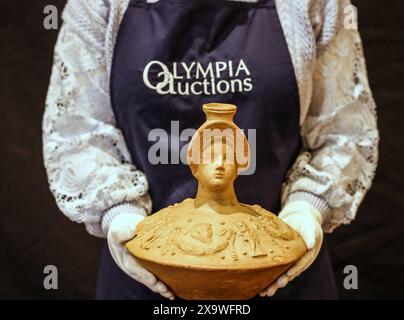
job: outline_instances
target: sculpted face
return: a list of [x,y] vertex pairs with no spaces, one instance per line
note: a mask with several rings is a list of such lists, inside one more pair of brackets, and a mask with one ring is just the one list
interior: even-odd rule
[[234,151],[232,147],[228,145],[226,151],[226,144],[221,142],[217,142],[204,150],[203,161],[199,164],[195,173],[195,177],[197,178],[199,183],[213,191],[221,192],[226,190],[232,186],[237,176],[237,166],[234,160]]

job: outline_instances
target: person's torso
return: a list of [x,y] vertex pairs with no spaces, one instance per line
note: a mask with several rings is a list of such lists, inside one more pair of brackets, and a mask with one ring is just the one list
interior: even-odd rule
[[196,183],[186,162],[186,148],[194,130],[204,122],[204,115],[200,107],[205,103],[214,102],[232,103],[239,107],[234,121],[244,131],[251,145],[251,166],[246,174],[238,177],[235,187],[239,201],[250,204],[258,204],[275,213],[279,210],[281,186],[287,171],[297,156],[301,145],[299,119],[300,113],[299,96],[294,70],[275,6],[274,0],[261,0],[256,3],[239,2],[224,0],[161,0],[155,3],[148,3],[144,0],[132,0],[121,23],[116,44],[111,74],[111,98],[118,126],[122,129],[134,164],[147,175],[154,212],[173,203],[195,196]]

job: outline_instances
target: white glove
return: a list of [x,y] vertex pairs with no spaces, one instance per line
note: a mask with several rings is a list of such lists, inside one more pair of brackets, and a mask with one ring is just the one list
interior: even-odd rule
[[278,289],[285,287],[288,283],[298,276],[310,266],[314,261],[318,254],[322,244],[323,238],[322,224],[323,220],[322,216],[319,211],[306,201],[298,200],[287,204],[279,214],[278,217],[299,233],[305,242],[308,250],[305,255],[301,258],[289,269],[267,288],[260,293],[261,296],[273,296]]
[[145,285],[153,291],[160,294],[164,297],[171,299],[175,299],[172,292],[168,290],[167,286],[156,278],[153,274],[141,266],[131,254],[127,250],[124,246],[123,243],[133,238],[135,234],[136,225],[146,217],[139,214],[134,214],[122,213],[115,217],[109,227],[107,238],[109,249],[113,258],[116,263],[124,272],[137,281]]

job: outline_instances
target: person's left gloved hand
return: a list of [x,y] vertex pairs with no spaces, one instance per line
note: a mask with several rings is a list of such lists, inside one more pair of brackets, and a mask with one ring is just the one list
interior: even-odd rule
[[289,269],[267,288],[260,293],[260,296],[273,296],[279,288],[285,287],[288,283],[298,276],[304,271],[313,263],[317,256],[321,247],[323,239],[323,232],[321,227],[323,220],[322,216],[318,210],[309,203],[305,201],[298,200],[287,204],[281,211],[278,216],[281,219],[301,235],[305,243],[308,250],[304,256],[298,260],[296,264]]

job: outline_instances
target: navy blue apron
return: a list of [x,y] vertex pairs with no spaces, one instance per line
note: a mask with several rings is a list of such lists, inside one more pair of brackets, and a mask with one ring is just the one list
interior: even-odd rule
[[[302,146],[299,123],[300,110],[298,88],[288,49],[277,13],[274,0],[261,0],[251,3],[222,0],[161,0],[155,3],[148,3],[144,0],[132,0],[122,21],[116,43],[111,74],[111,100],[117,123],[122,130],[134,164],[145,173],[149,183],[149,190],[153,203],[153,212],[196,194],[197,184],[187,164],[181,162],[181,153],[185,152],[192,133],[186,138],[187,129],[196,129],[206,120],[201,108],[204,103],[215,102],[232,103],[239,107],[234,121],[245,133],[253,147],[252,171],[247,175],[240,175],[235,184],[235,190],[240,202],[259,205],[275,213],[279,213],[281,186],[287,172],[299,153]],[[161,297],[122,273],[115,264],[105,246],[101,263],[96,298],[107,299],[157,299]],[[314,266],[293,284],[302,283],[295,290],[291,284],[277,294],[277,298],[300,298],[309,297],[311,293],[317,297],[333,297],[335,290],[328,255],[324,248]],[[157,144],[160,149],[155,153]]]

